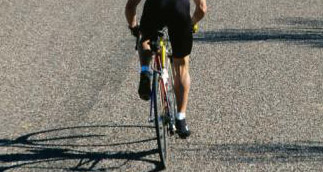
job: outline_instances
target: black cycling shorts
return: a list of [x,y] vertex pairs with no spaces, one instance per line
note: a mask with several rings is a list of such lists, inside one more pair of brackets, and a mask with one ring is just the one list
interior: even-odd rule
[[169,36],[172,47],[173,52],[173,56],[177,58],[182,58],[190,54],[192,49],[192,23],[190,13],[190,4],[189,0],[146,0],[142,16],[140,23],[140,28],[142,36],[143,41],[152,39],[156,37],[158,31],[167,26],[169,32]]

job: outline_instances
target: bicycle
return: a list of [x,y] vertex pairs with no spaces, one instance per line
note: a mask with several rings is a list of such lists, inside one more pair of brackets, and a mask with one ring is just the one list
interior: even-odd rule
[[[177,108],[176,99],[175,95],[174,88],[172,61],[171,48],[168,35],[167,28],[165,28],[160,31],[158,31],[155,39],[152,39],[150,44],[153,55],[153,59],[151,65],[153,79],[151,85],[152,91],[150,97],[150,112],[148,122],[154,122],[156,131],[158,148],[158,152],[160,157],[161,163],[163,168],[166,168],[167,164],[167,135],[172,136],[175,132],[175,115],[177,112]],[[141,38],[137,37],[136,45],[135,49],[138,50],[138,47],[140,39]]]
[[154,55],[153,61],[151,67],[153,73],[152,86],[149,121],[151,122],[154,121],[156,130],[158,149],[159,154],[161,161],[163,167],[166,168],[167,164],[167,153],[168,151],[167,136],[171,136],[174,135],[176,129],[175,126],[175,115],[177,112],[177,107],[175,94],[174,90],[173,71],[173,64],[171,52],[171,47],[169,41],[168,33],[166,27],[164,29],[158,32],[156,39],[151,41],[151,48]]
[[[154,57],[152,61],[151,68],[153,72],[152,87],[152,91],[150,97],[150,112],[148,122],[154,122],[156,131],[158,148],[158,152],[161,160],[162,167],[165,168],[167,167],[167,153],[168,151],[167,136],[172,136],[176,133],[175,120],[175,115],[177,112],[177,106],[174,88],[174,84],[173,75],[174,72],[172,54],[172,50],[169,39],[168,32],[166,27],[161,30],[157,32],[156,38],[151,40],[151,49]],[[136,42],[136,46],[135,48],[137,51],[140,39],[138,35]],[[198,26],[194,25],[192,29],[195,34],[198,30]]]

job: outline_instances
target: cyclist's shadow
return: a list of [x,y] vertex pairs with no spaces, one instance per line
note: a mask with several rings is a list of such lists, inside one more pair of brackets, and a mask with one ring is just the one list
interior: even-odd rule
[[[61,128],[36,132],[24,135],[12,140],[4,139],[0,139],[0,148],[11,149],[19,148],[26,149],[26,152],[20,153],[0,154],[0,164],[8,164],[10,165],[0,166],[0,172],[19,168],[37,168],[45,170],[56,170],[83,171],[96,171],[119,170],[130,161],[140,161],[153,164],[155,168],[150,171],[157,171],[162,170],[159,160],[154,159],[150,159],[146,156],[157,154],[158,150],[155,149],[140,151],[98,152],[92,152],[74,149],[74,147],[106,147],[126,145],[155,141],[157,138],[152,138],[128,142],[96,145],[76,144],[47,144],[48,142],[66,139],[78,139],[96,137],[100,137],[104,135],[77,135],[44,139],[33,139],[35,136],[53,132],[58,132],[64,130],[92,128],[107,128],[112,127],[135,128],[142,128],[153,129],[153,126],[123,125],[99,125],[95,126],[81,126]],[[64,161],[68,161],[69,160],[73,160],[79,163],[71,165],[68,164],[69,167],[40,167],[36,164]],[[125,160],[121,164],[111,167],[97,167],[97,164],[105,160]]]

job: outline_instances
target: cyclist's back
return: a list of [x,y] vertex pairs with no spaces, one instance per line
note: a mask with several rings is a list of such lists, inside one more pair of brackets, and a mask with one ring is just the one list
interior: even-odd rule
[[192,46],[192,25],[190,13],[190,4],[189,0],[146,0],[144,8],[143,15],[141,19],[140,28],[143,37],[143,41],[149,39],[153,39],[156,35],[156,31],[161,29],[162,27],[167,26],[169,31],[169,34],[173,49],[174,57],[180,58],[190,54]]

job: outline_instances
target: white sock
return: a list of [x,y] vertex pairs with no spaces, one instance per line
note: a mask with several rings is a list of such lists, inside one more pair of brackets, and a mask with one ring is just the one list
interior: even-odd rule
[[147,71],[151,71],[150,70],[149,66],[141,66],[141,72]]
[[185,113],[182,113],[180,112],[176,114],[176,119],[181,120],[185,119]]

